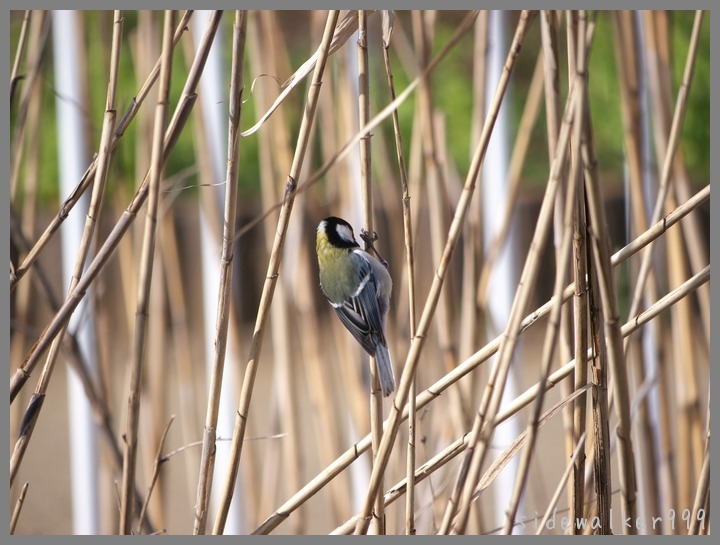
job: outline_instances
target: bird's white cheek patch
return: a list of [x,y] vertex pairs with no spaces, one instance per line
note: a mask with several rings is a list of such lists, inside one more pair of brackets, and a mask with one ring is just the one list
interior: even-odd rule
[[348,226],[344,225],[338,225],[336,229],[338,234],[340,238],[349,243],[354,242],[354,238],[352,230]]

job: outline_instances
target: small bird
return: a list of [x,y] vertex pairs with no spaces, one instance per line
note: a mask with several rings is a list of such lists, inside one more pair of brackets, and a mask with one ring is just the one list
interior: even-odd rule
[[392,280],[386,265],[367,252],[361,249],[354,237],[353,229],[348,222],[338,217],[330,216],[320,222],[317,230],[316,245],[321,289],[342,322],[368,354],[376,358],[378,374],[383,395],[387,396],[395,390],[395,380],[384,331],[392,288]]

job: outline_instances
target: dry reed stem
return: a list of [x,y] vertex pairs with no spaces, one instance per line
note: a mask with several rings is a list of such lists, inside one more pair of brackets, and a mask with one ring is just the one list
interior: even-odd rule
[[[535,535],[541,535],[546,526],[548,520],[556,506],[562,492],[568,480],[570,475],[574,470],[577,465],[577,460],[584,456],[586,431],[583,431],[579,438],[577,443],[573,451],[569,462],[559,481],[555,491],[552,496],[537,530]],[[573,517],[569,520],[575,520]]]
[[[387,463],[400,423],[400,414],[405,404],[413,374],[417,366],[422,348],[440,296],[451,257],[459,237],[475,186],[476,180],[499,109],[509,80],[509,76],[520,48],[530,16],[529,11],[523,11],[498,86],[480,141],[473,158],[459,203],[449,231],[446,245],[432,284],[430,291],[418,328],[418,332],[410,348],[403,371],[387,429],[384,434],[380,449],[379,462],[373,469],[370,483],[361,515],[355,530],[355,534],[364,534],[367,529],[372,502],[379,488],[381,471]],[[434,63],[430,63],[423,73],[427,72]]]
[[[442,142],[435,112],[431,82],[428,77],[420,85],[417,96],[423,158],[424,175],[427,191],[429,213],[430,247],[433,262],[437,263],[441,260],[447,226],[448,196],[446,191],[447,183],[441,157]],[[441,292],[436,311],[437,315],[435,323],[439,348],[441,353],[442,367],[446,372],[450,370],[457,359],[452,332],[450,288],[448,287]],[[421,70],[427,66],[432,45],[432,19],[426,11],[412,10],[412,22],[416,56]],[[458,433],[465,429],[465,421],[469,418],[458,388],[451,393],[451,403],[453,407],[449,410]]]
[[508,323],[504,333],[499,355],[491,370],[473,426],[471,434],[470,447],[466,454],[451,497],[448,502],[439,533],[449,533],[456,510],[458,514],[452,529],[455,533],[464,533],[467,523],[473,491],[478,481],[489,443],[495,427],[483,425],[488,421],[491,425],[498,410],[521,325],[521,318],[536,280],[539,263],[538,256],[544,246],[550,226],[551,216],[562,165],[565,159],[570,128],[574,115],[573,105],[578,91],[571,91],[568,101],[558,145],[538,219],[536,229],[510,312]]
[[25,76],[18,75],[20,64],[22,61],[27,41],[27,32],[29,24],[31,18],[32,10],[25,10],[23,21],[20,32],[10,76],[10,89],[9,102],[12,107],[14,93],[16,88],[19,83]]
[[[408,313],[410,341],[415,337],[416,323],[416,316],[414,258],[414,249],[412,225],[412,214],[408,184],[408,177],[400,129],[399,117],[397,109],[392,112],[393,128],[402,196],[403,228],[407,273]],[[414,480],[409,477],[415,473],[416,421],[416,382],[413,376],[408,407],[408,440],[406,464],[406,470],[408,477],[408,488],[406,497],[405,532],[409,535],[415,535],[415,503]],[[390,60],[390,44],[392,32],[394,27],[392,11],[383,11],[383,55],[386,73],[391,100],[395,100],[396,94]]]
[[[556,250],[556,264],[555,283],[553,295],[554,303],[551,310],[543,348],[541,363],[541,383],[549,375],[554,356],[560,327],[563,320],[563,309],[567,308],[563,303],[561,296],[568,274],[572,250],[573,218],[576,207],[576,190],[581,181],[578,176],[580,169],[580,162],[576,159],[571,166],[570,173],[565,182],[568,192],[556,201],[555,218],[557,218],[557,205],[564,204],[562,228],[555,236],[562,234],[562,240]],[[536,398],[527,428],[527,442],[517,470],[513,492],[509,507],[505,510],[506,516],[503,531],[504,535],[512,533],[521,497],[525,490],[529,474],[531,460],[537,437],[545,391],[541,390]],[[584,69],[585,50],[578,55],[581,60],[574,80],[575,90],[579,98],[575,99],[575,121],[572,127],[572,138],[570,144],[572,149],[579,150],[583,116],[586,103]],[[581,23],[578,34],[584,36],[585,28]],[[553,150],[557,149],[557,142],[553,142]],[[546,89],[548,84],[546,71]],[[562,359],[567,359],[563,353]],[[557,80],[556,73],[553,79]]]
[[45,51],[45,44],[51,25],[47,10],[38,10],[38,16],[31,19],[28,52],[30,67],[26,76],[27,82],[23,89],[19,102],[15,123],[15,131],[12,136],[10,159],[10,203],[15,201],[20,166],[22,162],[24,134],[29,113],[32,90],[35,86],[35,82],[40,75]]
[[121,505],[119,527],[119,534],[131,535],[133,519],[133,507],[132,494],[135,484],[142,365],[145,358],[145,348],[149,315],[150,293],[154,261],[159,193],[163,164],[163,140],[167,115],[172,67],[172,28],[174,17],[174,10],[165,10],[162,44],[160,79],[155,115],[148,193],[148,202],[140,261],[135,328],[130,375],[130,389],[127,408],[123,473],[121,487]]
[[[370,434],[366,436],[354,444],[291,498],[282,505],[255,530],[253,534],[265,534],[273,530],[294,511],[346,468],[371,446]],[[445,375],[416,397],[418,411],[440,396],[448,388],[476,369],[484,362],[497,353],[502,337],[497,337],[456,367],[453,371]],[[661,236],[669,228],[709,199],[710,188],[709,184],[695,196],[642,235],[613,255],[612,262],[614,267],[624,262],[652,240]],[[679,298],[687,294],[683,290],[693,291],[697,283],[706,282],[709,278],[709,267],[702,277],[696,277],[664,297],[623,327],[623,336],[629,335],[673,304]],[[553,303],[552,299],[525,317],[522,323],[522,333],[548,315]],[[563,292],[563,299],[568,300],[573,294],[573,284],[569,284]],[[566,371],[568,375],[572,371],[568,364]],[[407,410],[402,415],[403,421],[407,416]],[[564,374],[559,380],[568,376]],[[386,420],[385,427],[390,424]]]
[[[701,524],[706,525],[705,520],[707,516],[706,504],[709,500],[710,492],[710,433],[708,429],[706,437],[706,442],[702,465],[699,474],[698,484],[696,490],[691,517],[690,527],[688,533],[692,535],[696,535],[700,534]],[[701,520],[700,513],[702,509],[703,516]]]
[[[43,233],[27,253],[10,278],[10,290],[16,289],[17,283],[37,260],[40,254],[58,230],[70,212],[93,181],[97,165],[97,157],[95,157],[84,174],[78,185],[65,200],[57,213],[45,229]],[[135,116],[147,95],[157,79],[160,67],[160,58],[154,68],[139,91],[126,112],[117,124],[113,136],[110,149],[114,150],[125,131]],[[193,11],[186,11],[177,28],[173,40],[173,45],[177,43],[184,32]]]
[[[114,126],[115,116],[114,106],[122,31],[121,13],[116,11],[113,34],[113,47],[110,62],[110,76],[107,93],[106,108],[100,145],[99,167],[95,177],[92,198],[88,209],[81,239],[72,273],[68,294],[72,292],[79,282],[86,261],[102,202],[110,155],[108,148],[108,143]],[[24,416],[20,431],[11,457],[10,482],[12,484],[22,461],[41,410],[65,333],[66,325],[59,332],[50,348],[45,364]]]
[[250,352],[243,381],[238,409],[236,415],[229,463],[213,532],[215,534],[222,533],[233,492],[241,455],[250,403],[259,361],[267,321],[282,258],[282,252],[296,192],[297,182],[303,162],[310,134],[310,129],[315,115],[322,77],[328,56],[330,43],[339,15],[338,11],[331,11],[328,16],[322,40],[319,58],[314,71],[303,116],[292,166],[289,174],[275,237],[257,315]]
[[[368,57],[367,22],[367,11],[358,9],[358,29],[357,50],[358,76],[358,108],[359,128],[361,131],[370,120],[370,74]],[[371,235],[374,233],[372,179],[371,132],[359,141],[360,171],[360,176],[364,230]],[[377,452],[382,436],[383,410],[383,399],[378,372],[376,359],[370,356],[370,422],[372,439],[373,465],[377,456]],[[386,532],[386,525],[381,485],[380,491],[376,498],[372,516],[376,533],[383,536]],[[370,249],[366,243],[366,250]]]
[[[589,109],[584,112],[586,118],[583,132],[582,153],[589,217],[592,226],[591,245],[594,268],[598,280],[600,301],[604,320],[604,330],[612,386],[615,393],[615,411],[617,418],[615,431],[620,448],[617,449],[621,493],[624,517],[636,518],[636,493],[635,468],[631,432],[630,407],[630,395],[623,349],[616,289],[611,266],[607,223],[598,178],[596,174],[596,162],[592,140],[592,130],[589,117]],[[578,72],[585,71],[584,48],[578,48]],[[638,530],[634,524],[630,528],[624,527],[628,534],[635,534]],[[581,14],[579,27],[583,29],[584,21]]]
[[[648,71],[652,79],[652,83],[660,92],[651,94],[652,108],[654,114],[655,140],[658,156],[661,160],[665,152],[664,147],[668,132],[669,121],[672,116],[672,102],[673,84],[669,16],[667,11],[654,11],[648,16],[655,19],[657,28],[654,32],[650,28],[647,34],[650,41],[654,41],[657,49],[657,55],[651,55],[651,67]],[[701,269],[708,260],[707,253],[702,245],[703,235],[699,220],[692,219],[682,229],[692,270],[696,272]],[[674,186],[674,192],[668,192],[666,209],[670,210],[676,206],[675,197],[682,201],[686,200],[690,194],[689,182],[684,162],[682,149],[678,148],[672,163]],[[709,345],[710,333],[710,295],[709,286],[704,286],[698,293],[697,299],[701,314],[706,343]]]
[[[154,460],[150,482],[146,496],[141,508],[139,519],[141,522],[145,517],[152,493],[158,478],[161,464],[165,462],[168,459],[162,456],[162,452],[168,432],[175,417],[173,414],[169,420],[162,434],[159,442]],[[135,531],[135,534],[140,534],[142,530],[139,523]]]
[[[664,153],[658,194],[650,222],[655,224],[660,217],[665,206],[665,200],[669,190],[670,175],[675,153],[679,145],[680,134],[686,113],[688,97],[694,72],[696,58],[703,12],[698,10],[695,17],[681,85],[679,87],[676,104],[665,154]],[[635,286],[629,316],[637,313],[647,277],[650,271],[653,245],[649,245],[643,252],[641,266]]]
[[9,534],[12,535],[14,534],[22,507],[28,490],[29,482],[26,482],[23,486],[19,495],[12,513],[9,528]]
[[[26,135],[26,144],[29,148],[22,191],[23,195],[20,219],[16,217],[13,202],[9,203],[11,219],[11,247],[15,247],[19,256],[28,250],[27,238],[34,238],[35,231],[40,158],[40,129],[42,106],[42,75],[34,80],[30,98]],[[32,285],[27,281],[15,295],[13,312],[13,320],[18,323],[29,323],[31,309]],[[10,363],[20,361],[25,352],[28,336],[24,329],[11,330]],[[17,404],[10,412],[10,438],[17,437],[22,410]],[[34,278],[35,282],[45,283],[47,278],[42,270],[39,278]],[[25,32],[30,12],[26,12],[22,32]],[[18,49],[23,48],[21,39]],[[55,300],[53,295],[49,300]],[[48,284],[48,291],[52,291]]]
[[229,97],[227,157],[227,167],[225,181],[225,196],[222,243],[218,292],[218,305],[213,356],[206,416],[203,431],[203,440],[198,481],[193,531],[194,535],[204,534],[207,519],[209,499],[211,491],[216,449],[216,432],[225,359],[231,300],[231,285],[234,251],[233,238],[234,240],[237,200],[237,181],[239,170],[239,153],[242,100],[244,87],[243,76],[247,18],[245,12],[238,10],[235,15],[233,30],[233,51]]
[[[625,153],[631,197],[632,214],[636,234],[647,230],[647,217],[644,206],[642,160],[641,154],[642,142],[638,78],[639,64],[635,45],[637,37],[633,23],[633,15],[630,11],[614,12],[613,23],[615,39],[615,53],[621,96],[621,112],[623,117]],[[660,512],[658,501],[658,488],[654,473],[657,466],[655,451],[655,443],[647,399],[643,399],[638,406],[637,421],[637,458],[645,462],[638,467],[638,488],[644,500],[645,511],[647,515]],[[646,379],[645,364],[643,359],[642,348],[639,342],[632,342],[632,338],[626,338],[624,342],[626,357],[631,365],[636,384],[643,384]],[[651,274],[646,285],[645,296],[646,302],[657,299],[658,289],[654,278]],[[654,326],[657,330],[662,327],[661,323],[655,322]],[[662,335],[655,337],[661,339]]]
[[[89,287],[96,278],[114,252],[123,237],[133,222],[148,195],[148,174],[145,178],[128,206],[108,236],[76,287],[66,300],[46,327],[11,379],[10,388],[10,399],[11,403],[26,382],[42,354],[49,345],[85,295]],[[178,105],[168,127],[165,138],[163,161],[167,162],[170,153],[174,147],[193,107],[196,97],[195,90],[221,16],[214,14],[210,20],[191,68]]]

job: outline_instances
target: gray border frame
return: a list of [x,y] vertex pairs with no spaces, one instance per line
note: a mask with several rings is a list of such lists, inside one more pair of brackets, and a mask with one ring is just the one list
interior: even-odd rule
[[[626,2],[612,0],[600,3],[592,3],[585,0],[573,2],[553,0],[548,7],[559,9],[591,8],[599,4],[604,9],[703,9],[709,12],[711,33],[711,52],[718,42],[714,37],[720,20],[720,7],[711,0],[687,0],[683,2],[637,0]],[[468,0],[420,1],[396,0],[385,2],[363,0],[348,6],[355,8],[380,9],[384,8],[403,9],[423,8],[462,9],[487,8],[508,9],[536,8],[536,2],[525,1],[507,2],[472,2]],[[31,543],[50,541],[69,544],[97,542],[120,543],[123,538],[119,536],[61,536],[53,537],[8,535],[10,510],[8,493],[0,495],[0,543]],[[213,8],[235,9],[239,7],[253,9],[328,9],[338,7],[339,2],[316,0],[298,2],[273,0],[236,2],[212,1]],[[29,6],[16,0],[3,1],[4,28],[9,29],[9,11],[29,8],[60,9],[99,9],[97,1],[75,0],[62,2],[36,1]],[[9,351],[9,290],[1,289],[0,294],[0,350],[3,372],[9,377],[7,355]],[[0,88],[0,126],[8,128],[0,133],[0,164],[9,164],[9,113],[8,102],[9,86],[7,80]],[[9,479],[9,420],[5,417],[0,417],[0,482],[7,483]],[[119,2],[124,9],[192,8],[198,2],[164,0],[145,2],[137,0]],[[0,270],[9,271],[9,215],[0,212],[0,227],[2,246],[0,253]],[[138,542],[173,539],[173,543],[192,543],[211,538],[188,536],[137,536],[129,539]],[[717,51],[711,57],[711,84],[713,92],[720,93],[718,61],[720,55]],[[223,536],[214,538],[221,543],[258,543],[264,538],[252,536]],[[503,538],[496,536],[458,536],[452,539],[456,543],[475,543],[488,540],[492,542]],[[360,539],[397,543],[409,538],[401,536],[388,536],[383,538],[361,537],[347,537],[344,541],[358,543]],[[718,107],[711,108],[711,146],[718,141]],[[318,536],[293,536],[286,538],[274,535],[274,539],[310,544],[318,541]],[[714,368],[718,363],[712,354],[718,333],[717,321],[711,324],[710,362]],[[720,228],[716,202],[711,200],[710,233]],[[9,191],[9,180],[5,176],[0,183],[0,202],[7,202]],[[711,281],[711,309],[720,305],[720,292]],[[0,56],[1,73],[9,74],[11,59],[9,53]],[[711,153],[711,177],[720,171],[720,156]],[[718,256],[718,238],[710,238],[710,263]],[[677,543],[680,536],[657,536],[652,539],[665,543]],[[413,538],[414,542],[425,543],[441,539],[430,536],[418,536]],[[559,536],[539,536],[540,543],[554,543]],[[717,371],[711,373],[711,389],[717,391],[718,380]],[[717,478],[711,482],[711,495],[717,499]],[[712,450],[717,450],[718,434],[713,432]],[[328,541],[335,538],[326,535],[319,540]],[[620,537],[607,537],[612,542],[617,542]],[[10,407],[3,401],[5,415]],[[711,536],[694,538],[710,541]],[[643,541],[651,537],[639,537]],[[600,537],[585,537],[592,540]]]

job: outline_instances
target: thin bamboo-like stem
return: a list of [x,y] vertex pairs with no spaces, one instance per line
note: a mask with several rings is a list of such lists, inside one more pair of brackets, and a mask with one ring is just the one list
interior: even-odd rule
[[[27,253],[10,278],[10,291],[14,289],[19,281],[35,262],[44,248],[45,248],[70,212],[93,181],[98,163],[97,156],[91,163],[77,186],[62,204],[58,212],[45,229],[43,233]],[[160,71],[160,59],[158,59],[153,70],[140,89],[125,113],[115,128],[110,146],[111,151],[113,151],[130,123],[134,118],[147,95],[157,79]],[[186,11],[175,32],[173,40],[173,45],[177,44],[187,27],[192,11]]]
[[[594,268],[598,278],[599,294],[604,322],[604,330],[608,351],[608,361],[612,384],[615,395],[615,412],[618,420],[615,430],[619,446],[618,451],[619,478],[624,516],[636,519],[636,493],[635,468],[631,432],[630,407],[630,396],[621,335],[617,297],[617,293],[612,274],[606,218],[596,171],[596,163],[592,140],[592,134],[588,109],[584,113],[586,118],[583,130],[582,154],[589,218],[593,226],[593,235],[591,239],[592,254],[595,264]],[[583,48],[578,48],[578,71],[584,70]],[[623,528],[631,535],[637,533],[637,526]],[[583,26],[582,15],[579,26]]]
[[[45,350],[50,344],[86,294],[89,287],[97,277],[113,254],[119,243],[133,222],[148,196],[149,171],[130,203],[89,266],[78,284],[54,316],[12,377],[10,385],[10,399],[11,403],[24,385]],[[211,17],[189,74],[179,102],[165,135],[163,161],[167,162],[170,153],[174,147],[193,107],[197,95],[195,91],[220,19],[220,13],[215,13]]]
[[[357,51],[358,75],[358,95],[359,129],[363,129],[370,119],[370,74],[368,56],[367,23],[367,11],[358,9],[358,28]],[[360,175],[364,230],[372,235],[374,231],[373,211],[371,133],[359,142],[360,168]],[[370,420],[372,439],[373,463],[374,465],[382,435],[383,411],[383,398],[378,374],[377,363],[374,357],[370,357]],[[381,484],[376,498],[372,516],[376,534],[383,535],[387,532],[382,494],[383,485]]]
[[32,10],[25,10],[23,21],[21,28],[10,77],[10,91],[9,102],[12,107],[14,93],[16,88],[23,76],[18,75],[20,64],[22,61],[25,51],[25,47],[27,43],[27,31],[31,17]]
[[[688,533],[692,535],[698,535],[703,528],[709,524],[706,521],[708,512],[705,506],[709,500],[710,492],[710,451],[711,447],[710,440],[709,417],[710,413],[708,410],[708,425],[705,441],[706,439],[702,466],[699,472],[699,477],[695,495],[693,505]],[[703,511],[703,517],[700,516],[701,510]],[[708,409],[710,405],[708,400]]]
[[[403,226],[407,272],[407,284],[410,340],[414,339],[416,330],[416,319],[414,250],[412,224],[412,217],[408,184],[408,177],[397,110],[394,110],[392,115],[399,174],[402,194]],[[408,413],[408,441],[406,465],[406,470],[408,477],[408,488],[406,497],[405,532],[409,535],[415,535],[415,504],[414,479],[409,478],[415,471],[416,423],[416,382],[414,376],[409,394]],[[390,60],[390,46],[391,34],[393,29],[390,12],[383,12],[383,53],[387,79],[390,92],[391,100],[395,100],[396,95]]]
[[37,16],[31,19],[28,50],[29,64],[29,69],[26,76],[27,82],[23,88],[19,103],[15,124],[15,129],[12,140],[10,158],[10,202],[14,202],[16,193],[20,166],[22,162],[24,135],[26,129],[32,90],[37,79],[40,75],[45,51],[45,45],[50,28],[50,18],[46,10],[38,10]]
[[29,485],[29,482],[26,482],[23,486],[21,490],[12,513],[9,528],[9,534],[13,535],[15,531],[19,518]]
[[313,75],[303,116],[292,166],[289,175],[264,285],[253,334],[253,339],[243,381],[233,434],[229,463],[213,531],[214,534],[220,534],[223,530],[233,492],[243,445],[250,403],[259,361],[269,311],[278,277],[284,243],[295,197],[297,184],[306,151],[312,123],[314,119],[323,74],[329,51],[329,47],[338,18],[338,11],[331,11],[328,16],[320,48],[320,54]]
[[[346,468],[371,446],[371,435],[367,435],[362,439],[353,445],[264,521],[253,533],[264,534],[271,532],[294,511]],[[502,337],[497,337],[486,345],[472,356],[456,366],[452,372],[448,373],[417,396],[416,401],[418,410],[422,409],[442,394],[445,390],[476,369],[488,359],[497,353]],[[677,209],[642,235],[613,255],[612,262],[614,267],[620,265],[652,240],[659,237],[669,228],[709,199],[710,188],[709,184],[689,201]],[[657,302],[640,315],[626,323],[622,331],[624,336],[629,335],[697,287],[698,283],[708,282],[709,276],[709,266],[702,276],[695,277]],[[553,303],[552,299],[525,317],[521,325],[521,332],[525,331],[549,314]],[[568,301],[574,292],[572,283],[563,290],[563,300]],[[408,411],[404,410],[401,419],[407,419]],[[572,372],[568,366],[567,373]],[[390,425],[386,420],[385,427]]]
[[119,527],[119,534],[128,535],[132,532],[133,514],[132,492],[134,488],[137,452],[140,399],[141,375],[144,356],[149,315],[150,292],[154,260],[159,192],[163,163],[163,142],[168,106],[172,68],[172,27],[174,20],[174,11],[166,9],[163,29],[160,78],[158,96],[156,107],[149,180],[147,213],[145,223],[138,285],[137,306],[132,357],[130,372],[130,390],[127,410],[123,472],[121,488],[121,505]]
[[[628,167],[628,175],[635,232],[640,234],[647,229],[647,217],[644,206],[641,151],[642,145],[642,138],[638,79],[639,61],[636,51],[637,38],[631,11],[614,12],[613,22],[615,41],[615,52],[621,95],[621,107],[624,129],[625,154]],[[658,489],[655,471],[657,467],[655,441],[650,419],[648,401],[645,397],[638,406],[636,431],[637,435],[637,459],[645,461],[638,466],[638,488],[643,500],[646,516],[660,512]],[[637,384],[643,384],[646,379],[645,363],[642,356],[642,348],[638,338],[626,338],[624,342],[624,350]],[[650,275],[646,284],[645,298],[647,302],[657,299],[658,290],[654,276]],[[654,322],[656,331],[663,327],[661,322]],[[660,334],[654,338],[662,339],[664,335]],[[651,533],[655,533],[654,526]]]
[[356,534],[364,534],[367,529],[372,502],[378,490],[382,468],[386,465],[399,427],[401,413],[406,401],[413,374],[417,366],[428,330],[438,303],[447,270],[461,231],[474,189],[477,177],[487,146],[509,79],[516,58],[531,16],[529,11],[523,11],[498,86],[482,135],[468,173],[460,200],[457,206],[440,263],[436,272],[424,310],[418,326],[418,331],[408,354],[387,428],[384,433],[379,455],[379,463],[374,467],[361,515],[355,530]]
[[[114,108],[122,31],[122,13],[116,10],[113,35],[113,47],[110,63],[110,71],[102,136],[99,146],[100,152],[92,196],[72,273],[68,294],[72,293],[80,280],[90,247],[102,202],[110,155],[108,144],[115,124],[115,112]],[[23,458],[32,434],[44,400],[66,330],[66,325],[59,332],[51,346],[42,372],[30,401],[30,406],[27,411],[16,443],[11,458],[10,482],[13,482]]]
[[[169,420],[162,434],[158,445],[156,454],[153,465],[150,482],[146,496],[141,508],[139,518],[141,522],[144,518],[150,501],[151,496],[158,478],[161,464],[167,459],[162,457],[162,452],[168,432],[175,417],[173,414]],[[135,533],[140,535],[141,531],[141,527],[139,523]]]
[[[562,238],[556,258],[556,273],[553,299],[556,301],[551,310],[543,350],[541,364],[541,383],[549,375],[557,343],[564,306],[561,297],[570,263],[573,228],[573,217],[576,206],[576,193],[580,161],[574,161],[567,179],[567,191],[562,200],[564,204]],[[527,440],[516,475],[512,498],[506,512],[506,517],[503,530],[504,535],[512,533],[519,504],[527,484],[532,456],[536,441],[545,393],[541,390],[535,401],[532,414],[527,427]],[[574,83],[578,98],[575,101],[575,121],[572,127],[572,136],[571,145],[573,149],[579,149],[585,103],[585,51],[579,54],[579,62]],[[583,36],[585,32],[584,17],[582,17],[578,32],[579,36]],[[556,199],[556,206],[561,201]],[[555,150],[558,143],[554,143]],[[563,359],[568,359],[563,355]]]
[[[422,82],[418,91],[418,105],[420,121],[422,127],[421,138],[424,163],[424,176],[427,186],[432,261],[438,264],[442,256],[444,241],[444,234],[447,230],[448,198],[446,191],[447,183],[441,158],[441,142],[435,117],[433,96],[431,82],[429,78]],[[449,285],[441,292],[436,311],[437,317],[435,322],[442,361],[442,367],[447,373],[457,360],[455,343],[452,333],[451,293]],[[426,11],[413,10],[412,15],[414,42],[420,68],[424,69],[428,63],[431,46],[431,21]],[[459,389],[451,392],[453,408],[449,411],[459,432],[464,429],[468,412],[463,403]]]
[[246,28],[247,24],[246,13],[238,10],[235,15],[233,30],[233,53],[229,99],[229,110],[227,156],[227,167],[225,181],[225,199],[223,223],[222,252],[220,262],[220,277],[218,289],[218,306],[213,357],[205,422],[203,432],[203,444],[201,454],[193,532],[196,535],[205,533],[216,450],[216,432],[225,359],[231,300],[231,285],[234,251],[233,243],[235,228],[237,200],[237,179],[239,171],[239,153],[242,100],[244,85],[243,81]]
[[[680,135],[686,112],[689,93],[694,71],[703,12],[699,9],[696,13],[682,80],[678,93],[669,136],[665,154],[664,154],[658,194],[650,222],[655,224],[660,217],[665,207],[665,200],[669,190],[670,175],[675,153],[679,145]],[[629,316],[637,313],[640,303],[645,283],[651,267],[653,245],[649,245],[643,252],[641,266],[635,286]]]
[[458,515],[452,529],[456,533],[464,533],[467,524],[473,492],[480,476],[480,472],[494,431],[492,424],[495,415],[498,411],[520,329],[522,316],[537,277],[539,262],[538,257],[545,243],[549,231],[556,191],[559,184],[561,169],[565,159],[570,131],[575,113],[573,107],[578,93],[572,91],[568,99],[556,155],[553,161],[544,199],[540,211],[535,232],[526,261],[513,302],[497,360],[493,366],[471,432],[471,446],[466,454],[451,497],[448,502],[439,533],[449,533],[457,510]]

